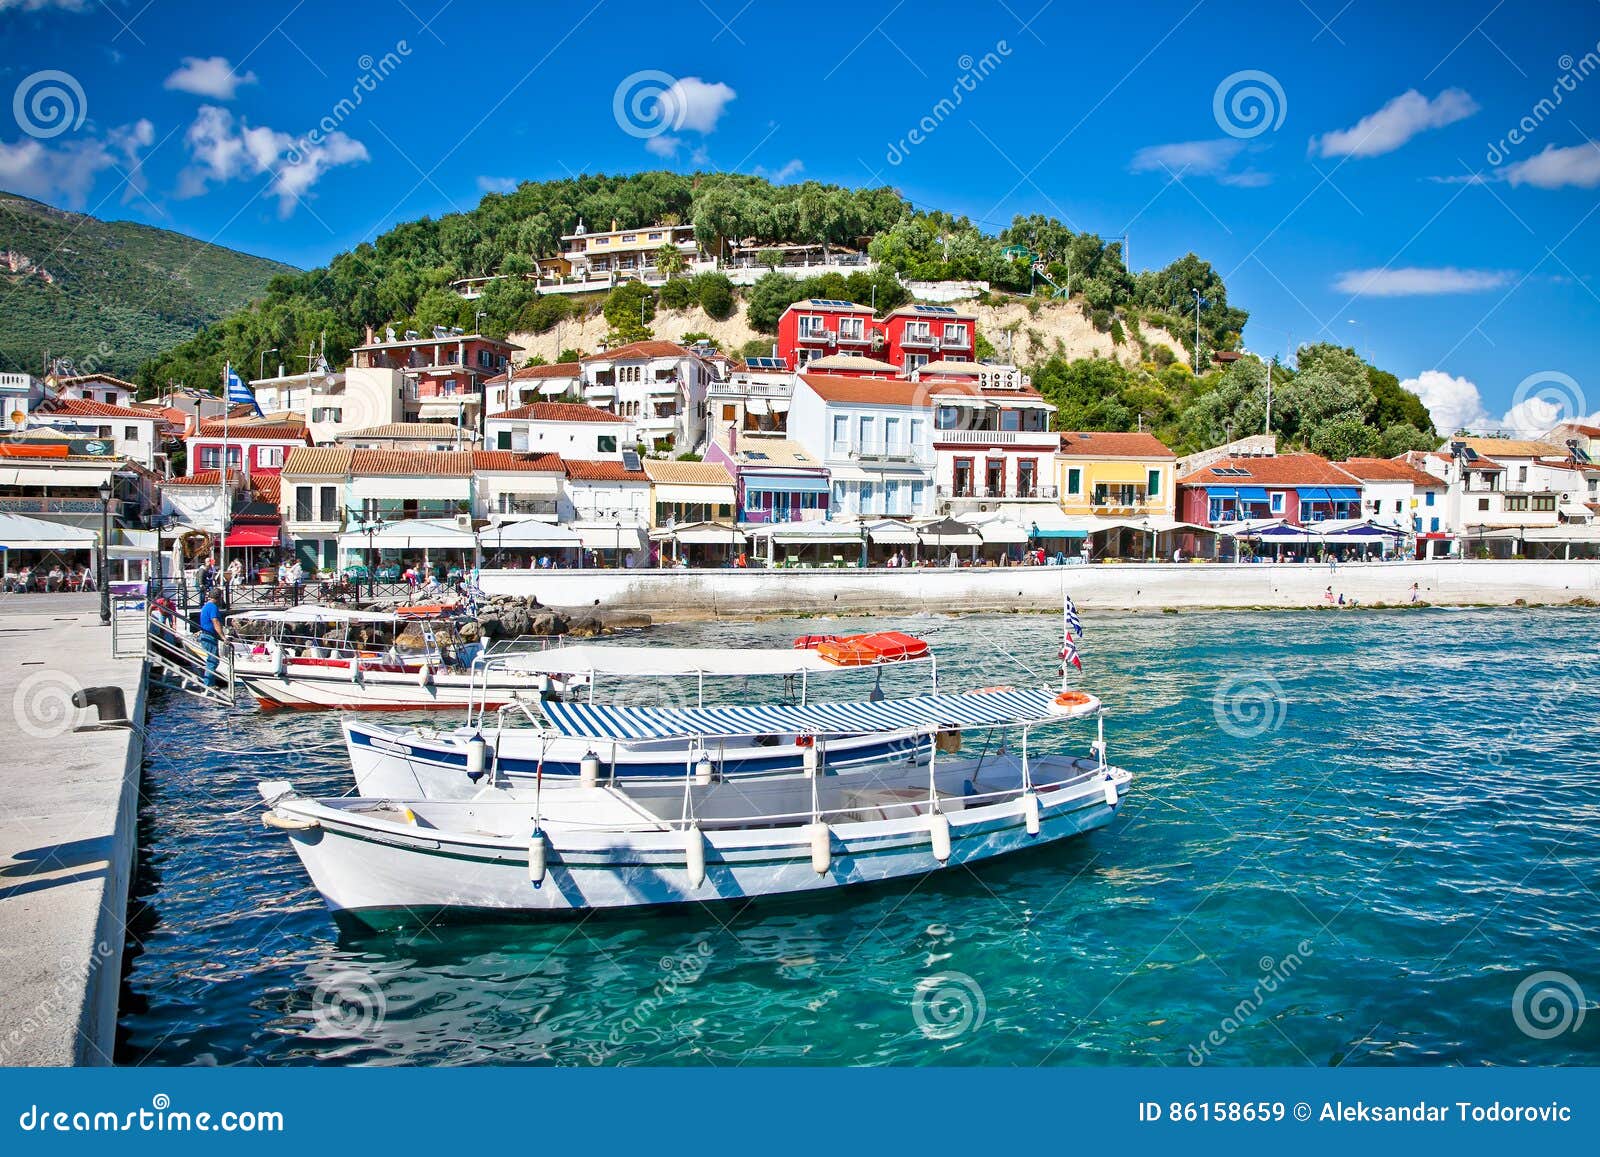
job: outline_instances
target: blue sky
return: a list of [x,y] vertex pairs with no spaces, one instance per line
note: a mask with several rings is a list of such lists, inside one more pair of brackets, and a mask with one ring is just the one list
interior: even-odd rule
[[[1600,287],[1594,277],[1600,220],[1600,3],[1302,1],[1083,5],[1037,0],[867,0],[841,5],[704,0],[681,4],[594,0],[549,5],[434,0],[196,4],[159,0],[0,0],[0,96],[0,185],[64,206],[169,228],[307,267],[407,219],[472,207],[484,191],[516,180],[661,167],[734,169],[782,179],[892,185],[917,204],[966,214],[995,230],[1019,213],[1042,212],[1109,237],[1128,234],[1133,267],[1157,267],[1192,249],[1224,271],[1232,300],[1252,313],[1245,342],[1263,354],[1322,338],[1349,344],[1418,387],[1443,421],[1494,419],[1528,398],[1587,413],[1600,407]],[[675,80],[666,107],[647,98]]]

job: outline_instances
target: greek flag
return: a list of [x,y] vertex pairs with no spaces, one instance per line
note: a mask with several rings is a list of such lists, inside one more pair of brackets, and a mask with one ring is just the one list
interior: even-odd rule
[[1082,623],[1072,599],[1069,595],[1065,596],[1064,619],[1069,631],[1081,638],[1083,634]]
[[1067,663],[1071,664],[1081,671],[1082,664],[1078,648],[1069,635],[1064,641],[1064,645],[1060,655],[1063,665],[1063,672]]
[[256,416],[264,415],[249,385],[244,382],[232,368],[230,363],[225,366],[226,401],[229,405],[244,404],[251,406]]

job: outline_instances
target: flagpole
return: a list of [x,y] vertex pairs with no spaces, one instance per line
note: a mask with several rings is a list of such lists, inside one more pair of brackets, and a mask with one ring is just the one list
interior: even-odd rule
[[222,512],[222,533],[219,542],[219,579],[226,584],[226,539],[228,535],[231,511],[231,490],[228,477],[229,420],[231,407],[230,390],[231,362],[225,362],[222,393],[224,404],[224,430],[220,466],[220,478],[223,507]]

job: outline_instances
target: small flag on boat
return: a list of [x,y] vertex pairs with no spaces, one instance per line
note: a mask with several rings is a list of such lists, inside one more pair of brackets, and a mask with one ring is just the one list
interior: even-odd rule
[[1074,603],[1070,596],[1065,597],[1064,617],[1067,628],[1074,634],[1081,638],[1083,633],[1082,624]]
[[227,401],[230,405],[245,404],[251,406],[256,416],[264,416],[251,387],[244,382],[232,368],[230,363],[225,366],[225,378]]
[[1064,668],[1065,664],[1070,663],[1081,671],[1082,665],[1078,649],[1072,638],[1069,636],[1064,639],[1064,645],[1060,655]]

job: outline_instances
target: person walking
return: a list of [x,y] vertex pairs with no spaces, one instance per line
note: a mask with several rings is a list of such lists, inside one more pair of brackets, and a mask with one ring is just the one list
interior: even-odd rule
[[206,601],[200,612],[198,639],[206,655],[204,683],[207,688],[218,684],[216,675],[220,654],[220,646],[225,636],[217,590],[213,589],[208,592]]

